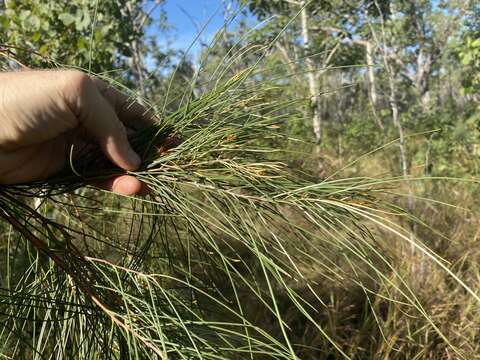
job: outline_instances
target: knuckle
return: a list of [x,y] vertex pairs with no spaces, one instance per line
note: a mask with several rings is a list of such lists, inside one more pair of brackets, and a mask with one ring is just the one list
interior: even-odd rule
[[93,83],[90,77],[85,73],[78,70],[66,70],[61,72],[60,81],[60,90],[62,97],[66,102],[66,104],[77,118],[81,118],[87,116],[86,113],[88,106],[89,100],[93,93],[92,91]]
[[92,81],[89,76],[85,73],[78,70],[67,70],[64,75],[65,85],[67,89],[75,94],[85,94],[92,85]]

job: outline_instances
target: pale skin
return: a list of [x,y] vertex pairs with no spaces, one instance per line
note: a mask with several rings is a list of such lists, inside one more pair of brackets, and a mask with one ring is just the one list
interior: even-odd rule
[[[95,142],[109,160],[120,168],[129,171],[135,170],[141,165],[141,160],[131,147],[127,138],[127,129],[135,131],[153,124],[155,120],[152,115],[137,103],[130,101],[128,97],[101,81],[76,70],[61,70],[57,71],[28,71],[5,73],[0,73],[0,184],[17,184],[46,179],[55,174],[65,166],[72,145]],[[97,185],[105,189],[124,195],[142,194],[145,190],[139,180],[129,175],[120,175],[107,180]]]

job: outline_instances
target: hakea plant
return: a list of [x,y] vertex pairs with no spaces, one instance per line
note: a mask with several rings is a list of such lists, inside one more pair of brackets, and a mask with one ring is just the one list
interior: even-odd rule
[[[283,85],[257,82],[258,70],[253,67],[216,81],[203,95],[187,101],[174,113],[163,115],[159,124],[131,135],[130,142],[144,160],[141,169],[130,173],[149,187],[146,197],[124,197],[95,189],[91,184],[121,172],[93,148],[72,150],[68,166],[57,175],[44,181],[0,188],[0,216],[8,226],[4,232],[8,248],[7,272],[0,295],[0,353],[11,358],[88,359],[299,359],[309,343],[301,343],[292,335],[297,327],[308,329],[308,335],[323,338],[325,348],[313,349],[319,358],[328,353],[350,358],[346,348],[328,329],[328,286],[349,282],[357,285],[368,300],[380,285],[391,290],[391,294],[382,295],[385,301],[405,305],[426,319],[426,323],[442,336],[407,283],[397,271],[395,263],[400,263],[388,249],[391,243],[376,235],[374,228],[382,228],[409,242],[409,238],[393,219],[406,213],[382,201],[382,192],[388,181],[371,178],[341,178],[335,175],[322,179],[304,173],[290,165],[294,153],[274,147],[292,140],[283,136],[282,128],[292,115],[290,109],[300,106],[303,100],[272,100]],[[420,244],[414,245],[435,261],[440,261]],[[371,303],[373,319],[381,326],[381,320]]]

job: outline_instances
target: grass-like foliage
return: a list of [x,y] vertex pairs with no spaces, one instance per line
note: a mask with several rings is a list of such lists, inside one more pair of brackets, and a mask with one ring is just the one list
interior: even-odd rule
[[[168,115],[159,110],[160,124],[130,137],[133,145],[144,157],[142,168],[132,173],[149,186],[150,194],[143,198],[124,198],[89,187],[96,180],[120,172],[93,149],[72,149],[67,169],[48,181],[0,188],[0,217],[3,221],[1,244],[5,247],[0,294],[0,352],[5,358],[66,359],[246,359],[353,358],[368,350],[362,347],[362,340],[352,328],[339,326],[353,309],[334,309],[330,288],[358,289],[348,296],[361,298],[363,318],[349,319],[375,331],[371,336],[391,347],[383,337],[388,312],[397,311],[418,319],[424,328],[412,330],[412,337],[431,332],[453,354],[462,355],[437,326],[402,273],[402,261],[392,249],[412,240],[395,220],[408,215],[384,201],[383,192],[400,179],[348,178],[333,176],[322,180],[293,168],[294,141],[286,137],[281,127],[297,115],[291,112],[305,100],[275,100],[275,94],[282,91],[282,83],[256,81],[261,71],[258,65],[232,73],[226,60],[200,96],[185,96],[179,109]],[[413,245],[425,260],[449,273],[448,267],[417,240]],[[452,282],[476,295],[451,272]]]

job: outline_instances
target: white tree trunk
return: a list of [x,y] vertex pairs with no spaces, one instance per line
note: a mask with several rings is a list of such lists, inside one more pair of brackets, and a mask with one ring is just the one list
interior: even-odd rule
[[[131,62],[133,73],[135,77],[138,84],[138,88],[140,97],[139,102],[142,102],[146,95],[144,69],[145,69],[144,62],[143,54],[138,39],[134,38],[130,44],[132,51],[132,56],[130,60]],[[140,16],[140,14],[146,15],[141,7],[135,7],[135,5],[131,3],[127,3],[126,7],[128,11],[130,18],[135,31],[141,31],[145,23],[144,17]]]
[[318,82],[316,78],[316,72],[314,63],[310,56],[311,51],[310,36],[308,25],[309,16],[305,1],[302,1],[301,6],[302,6],[301,15],[301,24],[305,61],[307,69],[307,73],[310,97],[310,105],[312,113],[312,123],[317,145],[321,144],[322,136],[322,124]]
[[374,117],[377,124],[383,131],[384,127],[382,122],[377,113],[378,96],[377,92],[376,79],[374,69],[374,49],[372,44],[370,41],[361,42],[365,45],[366,55],[366,61],[368,69],[368,85],[369,95],[373,112]]
[[366,51],[366,60],[368,68],[368,77],[371,101],[373,106],[376,107],[378,99],[376,87],[376,80],[374,72],[373,48],[372,43],[368,41],[367,41],[365,45]]

